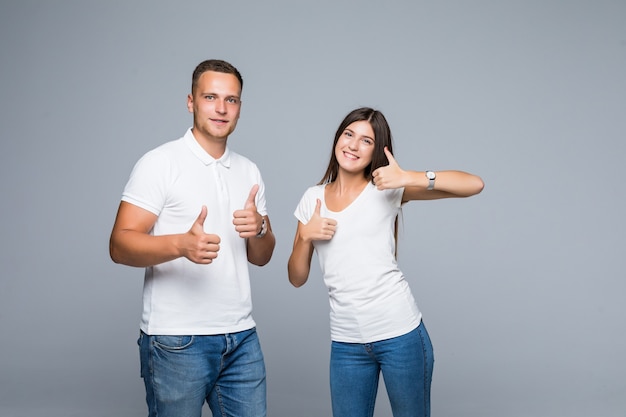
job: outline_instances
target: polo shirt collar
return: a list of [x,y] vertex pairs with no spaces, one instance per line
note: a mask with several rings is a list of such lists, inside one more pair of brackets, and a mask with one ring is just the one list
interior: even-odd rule
[[224,153],[219,159],[215,159],[204,150],[197,141],[194,136],[192,132],[191,128],[189,128],[183,138],[185,142],[194,155],[203,162],[206,166],[216,163],[222,165],[227,168],[230,168],[231,160],[230,154],[231,155],[230,151],[227,146]]

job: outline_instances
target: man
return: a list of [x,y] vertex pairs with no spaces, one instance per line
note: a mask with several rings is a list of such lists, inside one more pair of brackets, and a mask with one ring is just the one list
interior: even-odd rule
[[258,417],[266,415],[266,389],[264,361],[252,316],[248,262],[261,266],[269,263],[276,242],[267,215],[264,184],[257,166],[246,158],[230,150],[227,145],[228,136],[234,131],[240,114],[243,80],[238,70],[224,60],[207,60],[197,66],[192,77],[192,88],[187,100],[187,108],[193,115],[193,125],[182,138],[162,145],[144,155],[136,164],[124,191],[110,239],[110,256],[115,263],[145,268],[142,315],[139,340],[142,375],[150,417],[200,417],[204,401],[208,403],[214,416]]

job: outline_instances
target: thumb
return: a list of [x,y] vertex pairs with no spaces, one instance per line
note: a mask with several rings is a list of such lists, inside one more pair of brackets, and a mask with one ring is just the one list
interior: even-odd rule
[[192,228],[195,227],[200,227],[203,231],[204,229],[204,223],[206,219],[208,212],[208,211],[207,207],[203,205],[200,213],[193,225]]
[[244,207],[245,209],[256,206],[255,199],[255,198],[259,188],[259,184],[255,184],[251,189],[248,197]]
[[314,215],[321,216],[321,200],[318,198],[316,202],[316,206],[314,211]]
[[389,165],[397,165],[397,163],[393,155],[385,145],[384,149],[385,155],[386,155],[389,162]]

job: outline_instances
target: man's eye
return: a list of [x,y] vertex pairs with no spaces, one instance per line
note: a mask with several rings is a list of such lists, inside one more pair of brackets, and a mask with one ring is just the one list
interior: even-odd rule
[[238,102],[240,101],[236,98],[232,98],[232,97],[228,99],[228,102],[234,104],[240,103]]
[[208,100],[212,100],[216,97],[212,95],[205,95],[205,99]]

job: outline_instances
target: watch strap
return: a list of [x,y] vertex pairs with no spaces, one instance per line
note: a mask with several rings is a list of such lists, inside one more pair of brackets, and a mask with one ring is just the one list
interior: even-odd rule
[[434,171],[427,170],[425,173],[426,176],[429,181],[428,183],[427,190],[429,191],[433,190],[435,185],[435,181],[436,175]]
[[263,217],[262,220],[261,230],[259,232],[255,237],[257,238],[261,238],[264,237],[267,232],[267,223],[265,217]]

